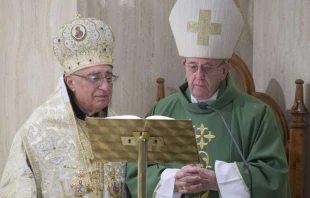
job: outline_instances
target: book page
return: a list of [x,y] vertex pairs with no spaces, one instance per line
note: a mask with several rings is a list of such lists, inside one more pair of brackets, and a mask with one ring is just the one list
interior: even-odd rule
[[115,116],[107,117],[104,119],[142,119],[140,117],[133,115],[119,115],[121,116]]
[[[131,115],[120,115],[118,116],[112,116],[104,118],[106,119],[142,119],[144,118],[137,117],[139,116]],[[172,118],[165,116],[157,115],[154,115],[150,116],[144,119],[156,120],[174,120],[174,118]]]
[[145,119],[158,120],[175,120],[175,119],[170,117],[158,115],[153,115],[148,117]]

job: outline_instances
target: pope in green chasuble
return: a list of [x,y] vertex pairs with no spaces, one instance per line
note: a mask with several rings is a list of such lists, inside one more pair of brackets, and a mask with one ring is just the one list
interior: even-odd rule
[[[225,80],[221,83],[216,100],[207,104],[221,112],[240,148],[243,156],[249,164],[252,175],[253,185],[252,193],[254,197],[274,198],[275,197],[289,197],[288,169],[286,157],[279,128],[273,112],[266,104],[255,98],[240,91],[235,85],[229,74]],[[187,83],[184,83],[179,89],[178,93],[173,94],[158,102],[150,111],[149,115],[159,115],[168,116],[177,119],[192,119],[196,134],[197,147],[203,163],[195,165],[207,169],[214,170],[216,161],[221,161],[229,163],[234,163],[237,171],[240,175],[244,187],[249,191],[249,174],[219,115],[211,109],[202,109],[198,107],[197,103],[190,103],[190,95]],[[168,168],[181,168],[186,164],[162,164],[158,165],[148,164],[148,197],[152,197],[163,171]],[[132,197],[137,197],[137,166],[134,162],[127,165],[127,184]],[[182,197],[190,198],[215,198],[219,197],[219,192],[215,191],[206,191],[201,193],[191,194],[183,194]],[[222,182],[229,184],[230,180]]]

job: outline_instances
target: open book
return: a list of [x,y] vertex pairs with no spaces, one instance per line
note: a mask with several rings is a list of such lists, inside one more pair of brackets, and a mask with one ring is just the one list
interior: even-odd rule
[[[131,115],[122,115],[120,116],[114,116],[104,118],[106,119],[142,119],[144,118],[137,117],[139,116]],[[174,120],[174,118],[168,117],[167,116],[153,115],[154,116],[150,116],[144,119],[154,120]]]

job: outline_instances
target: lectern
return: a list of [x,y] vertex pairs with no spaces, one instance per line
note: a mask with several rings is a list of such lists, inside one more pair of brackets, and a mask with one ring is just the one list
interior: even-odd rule
[[199,157],[195,134],[191,120],[175,120],[141,119],[126,119],[86,118],[86,131],[92,148],[94,160],[104,162],[138,162],[138,198],[147,198],[146,174],[147,163],[199,163]]

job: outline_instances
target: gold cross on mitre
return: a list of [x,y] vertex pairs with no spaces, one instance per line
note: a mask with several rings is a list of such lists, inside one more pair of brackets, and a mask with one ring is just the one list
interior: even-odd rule
[[80,19],[81,15],[77,12],[75,14],[75,18],[78,19]]
[[208,46],[209,42],[209,36],[210,34],[215,35],[220,35],[221,33],[222,25],[218,23],[211,23],[211,10],[200,10],[199,13],[199,20],[198,22],[190,21],[188,22],[187,27],[187,31],[190,32],[194,32],[198,33],[197,44],[200,45]]

